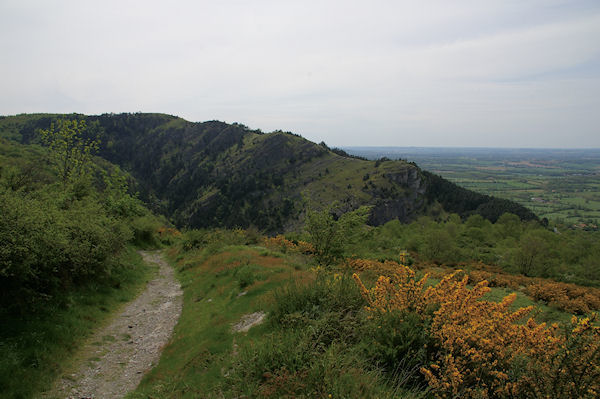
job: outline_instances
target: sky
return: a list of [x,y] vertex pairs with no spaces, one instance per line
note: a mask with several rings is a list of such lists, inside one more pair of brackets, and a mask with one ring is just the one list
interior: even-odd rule
[[295,132],[315,142],[325,141],[329,146],[435,146],[600,148],[600,0],[353,1],[301,0],[178,1],[0,0],[0,115],[40,112],[98,114],[112,112],[162,112],[194,121],[218,120],[241,123],[264,132],[280,130]]

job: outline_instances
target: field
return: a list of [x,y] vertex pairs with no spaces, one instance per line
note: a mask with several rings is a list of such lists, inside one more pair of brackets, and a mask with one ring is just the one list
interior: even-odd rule
[[541,218],[586,228],[597,228],[600,217],[600,149],[504,149],[482,148],[430,148],[408,147],[345,147],[344,151],[374,160],[385,156],[391,159],[404,159],[416,163],[422,168],[442,176],[466,188],[483,193],[513,200],[531,209]]

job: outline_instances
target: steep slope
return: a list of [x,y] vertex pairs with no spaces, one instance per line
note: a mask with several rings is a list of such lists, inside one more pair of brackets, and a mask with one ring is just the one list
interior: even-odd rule
[[[100,156],[130,172],[137,179],[142,198],[154,209],[168,214],[177,225],[195,227],[222,226],[254,226],[272,232],[292,229],[299,226],[307,206],[319,208],[338,200],[340,213],[365,205],[372,205],[371,223],[377,225],[393,219],[408,221],[425,212],[437,202],[464,215],[474,212],[483,205],[490,203],[491,198],[462,189],[436,176],[423,174],[415,165],[399,161],[370,161],[354,158],[309,141],[297,135],[279,131],[266,134],[239,124],[228,124],[216,121],[193,123],[173,116],[158,114],[51,115],[6,116],[0,119],[0,136],[26,143],[38,142],[37,129],[46,128],[57,118],[85,118],[88,122],[90,135],[101,139]],[[536,218],[522,206],[519,210],[523,218]],[[494,205],[491,219],[502,213],[502,206]],[[467,198],[463,206],[454,206]]]

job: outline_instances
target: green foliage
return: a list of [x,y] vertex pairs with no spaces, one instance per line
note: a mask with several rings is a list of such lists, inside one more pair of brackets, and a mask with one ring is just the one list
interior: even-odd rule
[[275,292],[274,297],[276,305],[270,315],[271,321],[277,325],[291,327],[304,324],[307,320],[314,320],[318,319],[328,312],[332,312],[356,314],[365,304],[352,279],[346,275],[339,275],[335,277],[324,275],[307,284],[291,282]]
[[132,236],[127,226],[105,214],[101,204],[91,199],[64,202],[64,198],[57,190],[49,189],[32,196],[6,190],[0,190],[0,291],[0,301],[5,309],[20,311],[33,308],[75,285],[95,279],[101,279],[109,276],[114,266],[113,258],[124,246]]
[[234,393],[246,396],[267,398],[294,397],[319,397],[364,398],[389,397],[378,371],[372,370],[370,365],[358,355],[342,345],[334,344],[320,350],[316,350],[313,342],[314,336],[307,330],[293,333],[285,332],[274,334],[258,344],[241,352],[239,364],[231,378]]
[[84,136],[87,126],[86,120],[73,120],[59,119],[56,124],[51,124],[49,129],[45,130],[39,130],[43,143],[50,148],[50,157],[61,181],[65,184],[70,181],[75,181],[86,176],[91,172],[92,160],[92,156],[99,148],[99,140],[85,139]]
[[445,261],[448,262],[452,262],[455,258],[455,254],[458,249],[455,241],[447,229],[434,229],[425,236],[423,241],[424,245],[422,247],[423,253],[428,259],[439,262]]
[[71,358],[89,335],[111,316],[113,310],[117,309],[124,303],[134,298],[151,274],[151,270],[143,262],[133,248],[129,248],[118,256],[109,281],[91,281],[62,294],[62,301],[45,302],[38,312],[18,315],[8,314],[4,308],[0,310],[0,397],[10,399],[38,397],[41,391],[50,388],[55,379],[66,370]]
[[109,213],[115,217],[124,218],[136,217],[143,216],[146,212],[141,201],[135,196],[131,195],[128,191],[129,185],[127,177],[118,167],[114,167],[111,172],[106,171],[102,171],[103,182],[105,186],[103,193],[104,206]]
[[253,229],[246,230],[238,229],[231,230],[225,229],[194,229],[185,231],[180,244],[182,249],[187,252],[191,251],[208,249],[212,253],[217,249],[230,245],[236,245],[257,244],[257,232]]
[[402,250],[406,249],[416,254],[420,262],[432,262],[449,266],[480,261],[489,265],[496,265],[508,272],[534,277],[551,278],[560,281],[584,285],[600,286],[600,232],[565,229],[555,232],[535,222],[522,222],[516,215],[504,214],[493,224],[479,215],[472,215],[462,223],[452,216],[446,221],[435,222],[432,218],[423,216],[412,223],[404,225],[394,221],[372,229],[351,247],[344,252],[344,256],[374,259],[395,259]]
[[[128,172],[139,182],[140,197],[151,210],[168,216],[177,226],[191,228],[248,228],[254,226],[261,231],[276,233],[301,229],[305,207],[304,196],[319,209],[338,199],[346,210],[364,205],[374,207],[369,222],[378,225],[397,218],[405,223],[424,213],[443,215],[447,212],[456,212],[463,217],[478,212],[493,220],[508,210],[524,218],[535,218],[530,212],[509,202],[500,201],[460,188],[440,178],[429,178],[413,164],[382,159],[377,162],[362,159],[312,143],[296,135],[279,131],[267,134],[239,125],[215,121],[191,123],[169,115],[137,114],[107,114],[96,116],[72,115],[24,115],[0,119],[0,135],[24,143],[40,143],[40,129],[46,137],[59,132],[54,146],[62,156],[52,156],[60,176],[77,175],[78,162],[66,163],[62,161],[93,153],[99,140],[98,155]],[[123,204],[113,203],[115,211],[124,211]],[[424,202],[420,191],[424,187],[426,191]],[[68,148],[76,149],[73,157]],[[47,130],[51,123],[58,127]]]
[[499,228],[498,232],[499,232],[502,238],[509,238],[519,239],[522,229],[522,225],[519,219],[515,214],[505,213],[498,219],[496,224]]
[[336,220],[332,212],[335,205],[325,208],[320,211],[308,211],[306,221],[305,229],[309,239],[315,250],[315,258],[322,265],[327,266],[341,259],[344,254],[344,250],[357,240],[362,229],[369,215],[370,208],[366,207],[362,207],[354,211],[345,213]]
[[542,276],[547,277],[544,272],[548,267],[550,249],[549,244],[551,241],[546,238],[539,232],[529,232],[520,237],[518,245],[515,249],[511,260],[514,267],[520,274],[527,276]]
[[430,335],[430,326],[416,314],[403,312],[391,312],[379,315],[365,324],[364,348],[366,356],[385,370],[394,378],[399,378],[402,383],[423,387],[427,385],[419,368],[428,366],[435,352],[434,341]]
[[362,310],[365,303],[349,275],[322,275],[308,283],[293,282],[276,291],[274,297],[276,305],[269,316],[274,330],[257,344],[243,349],[240,354],[239,364],[235,368],[232,378],[237,388],[236,392],[263,397],[302,396],[331,397],[385,397],[389,395],[389,388],[385,383],[379,368],[374,366],[373,357],[367,356],[362,348],[367,346],[365,325],[367,321]]
[[244,289],[252,284],[256,281],[259,268],[254,265],[245,265],[235,270],[234,275],[238,278],[239,288]]
[[144,248],[150,248],[159,246],[158,242],[159,242],[158,238],[156,234],[158,229],[163,224],[154,216],[150,214],[134,218],[130,221],[129,225],[133,233],[133,243]]
[[[48,149],[32,145],[0,144],[0,158],[4,162],[0,175],[0,303],[4,310],[19,313],[41,309],[49,303],[61,303],[68,292],[91,281],[100,282],[110,280],[116,266],[115,260],[129,241],[148,242],[153,240],[158,221],[142,206],[141,202],[127,192],[128,186],[125,176],[115,167],[108,173],[92,162],[92,154],[98,145],[97,141],[85,137],[87,122],[78,120],[60,120],[57,124],[42,132],[42,136],[48,145]],[[103,182],[94,181],[94,172],[100,170],[104,176]],[[50,172],[51,168],[58,173],[53,176]],[[44,160],[51,159],[50,167]]]

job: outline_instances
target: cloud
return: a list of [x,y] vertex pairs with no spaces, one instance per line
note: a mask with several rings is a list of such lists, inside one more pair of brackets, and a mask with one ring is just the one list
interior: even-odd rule
[[88,113],[132,111],[168,112],[193,120],[219,119],[240,122],[266,131],[278,129],[295,131],[317,141],[323,140],[336,145],[478,145],[531,146],[542,141],[555,146],[574,145],[564,135],[576,129],[579,146],[600,146],[597,132],[599,99],[600,31],[600,5],[595,1],[431,1],[417,2],[379,1],[319,1],[285,2],[268,0],[211,2],[107,1],[103,2],[6,0],[0,4],[0,51],[7,56],[0,61],[0,113],[55,111]]

